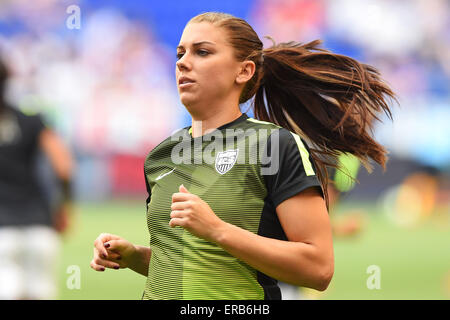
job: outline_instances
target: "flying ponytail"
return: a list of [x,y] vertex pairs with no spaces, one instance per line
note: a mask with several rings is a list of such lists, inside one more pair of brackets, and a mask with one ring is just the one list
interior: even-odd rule
[[349,57],[332,53],[319,47],[320,41],[316,40],[306,44],[301,44],[292,42],[279,44],[263,50],[263,66],[255,96],[254,107],[255,117],[261,120],[272,122],[302,136],[311,145],[311,155],[319,168],[318,176],[325,187],[328,183],[327,166],[336,168],[337,158],[342,153],[349,153],[355,155],[370,173],[372,169],[369,159],[373,160],[385,169],[387,158],[387,150],[373,139],[373,120],[380,120],[379,113],[384,113],[392,120],[392,116],[387,99],[395,100],[395,93],[383,82],[377,69],[369,65],[361,63]]

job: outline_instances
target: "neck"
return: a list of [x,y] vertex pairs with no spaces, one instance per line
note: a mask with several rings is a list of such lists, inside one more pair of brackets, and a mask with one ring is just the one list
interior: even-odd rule
[[223,125],[233,121],[239,117],[242,113],[239,108],[238,97],[230,96],[227,98],[217,99],[213,102],[202,101],[201,105],[199,104],[186,106],[192,118],[192,137],[198,137],[206,134]]
[[230,109],[214,110],[214,112],[208,112],[208,113],[192,115],[192,137],[198,137],[208,133],[221,126],[228,123],[233,121],[240,117],[242,113],[238,107]]

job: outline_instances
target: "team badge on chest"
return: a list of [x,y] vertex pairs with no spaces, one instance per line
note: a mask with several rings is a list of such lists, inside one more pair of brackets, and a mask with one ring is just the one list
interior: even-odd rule
[[228,150],[221,152],[218,153],[216,157],[215,164],[215,168],[218,173],[223,175],[227,172],[233,167],[236,162],[238,153],[238,149],[234,149],[236,150]]

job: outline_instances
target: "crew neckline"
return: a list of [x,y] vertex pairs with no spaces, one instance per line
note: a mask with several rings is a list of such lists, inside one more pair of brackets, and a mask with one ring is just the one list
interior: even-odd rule
[[234,120],[219,127],[208,133],[198,137],[192,137],[192,125],[188,127],[187,128],[189,136],[193,139],[203,138],[212,134],[216,131],[218,130],[222,130],[230,127],[231,126],[241,122],[244,121],[249,118],[247,114],[246,113],[242,113],[239,117]]

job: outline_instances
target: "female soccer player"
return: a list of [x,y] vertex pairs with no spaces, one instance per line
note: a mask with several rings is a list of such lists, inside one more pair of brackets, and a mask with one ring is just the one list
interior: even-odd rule
[[[177,48],[176,78],[181,101],[192,117],[192,126],[182,129],[156,146],[149,154],[145,163],[145,179],[149,196],[147,200],[147,217],[150,239],[150,247],[136,246],[116,235],[102,234],[95,240],[91,267],[99,272],[109,268],[129,268],[147,277],[143,299],[281,299],[281,294],[276,280],[324,291],[330,282],[334,271],[332,234],[327,210],[326,169],[341,152],[353,154],[367,165],[369,157],[384,166],[386,160],[385,149],[373,140],[368,133],[370,126],[364,119],[381,111],[390,112],[383,96],[393,96],[392,92],[380,79],[376,69],[349,58],[317,48],[318,41],[306,44],[284,43],[265,49],[257,34],[246,21],[224,13],[205,13],[191,19],[184,30]],[[241,112],[238,105],[254,97],[255,120]],[[316,147],[310,149],[306,141]]]

